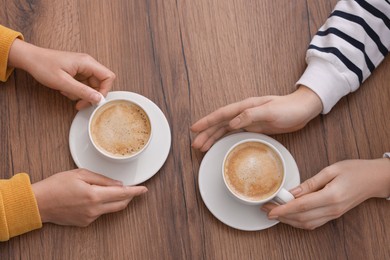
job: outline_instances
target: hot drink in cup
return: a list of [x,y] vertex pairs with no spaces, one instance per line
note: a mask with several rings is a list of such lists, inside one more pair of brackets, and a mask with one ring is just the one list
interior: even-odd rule
[[136,102],[124,99],[117,100],[112,100],[104,102],[95,110],[91,116],[89,124],[89,135],[92,143],[99,153],[108,158],[115,161],[126,161],[132,159],[143,151],[150,141],[152,132],[151,123],[148,115],[144,109],[138,104]]
[[258,205],[273,200],[279,203],[285,203],[294,198],[290,193],[283,188],[285,177],[285,163],[281,154],[274,146],[267,142],[256,139],[249,139],[237,143],[231,147],[225,156],[222,167],[223,178],[227,188],[232,195],[241,202],[252,205]]

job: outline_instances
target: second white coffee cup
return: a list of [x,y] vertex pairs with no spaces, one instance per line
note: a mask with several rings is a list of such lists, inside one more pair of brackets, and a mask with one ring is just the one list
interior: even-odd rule
[[245,139],[234,144],[226,153],[222,165],[222,173],[224,182],[227,189],[232,196],[239,201],[248,205],[260,205],[272,200],[279,204],[284,204],[294,199],[294,196],[283,187],[286,179],[286,166],[284,158],[278,149],[270,143],[266,141],[257,139]]

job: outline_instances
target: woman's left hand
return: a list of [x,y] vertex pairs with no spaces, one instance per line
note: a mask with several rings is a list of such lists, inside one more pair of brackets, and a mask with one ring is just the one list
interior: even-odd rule
[[268,213],[269,219],[277,219],[282,222],[298,228],[309,229],[314,229],[332,220],[337,218],[364,201],[369,198],[376,197],[385,198],[390,196],[390,160],[386,158],[371,160],[347,160],[336,163],[326,168],[291,191],[296,198],[288,203],[280,206],[270,203],[263,205],[262,209]]
[[86,54],[80,53],[59,51],[45,48],[41,48],[18,39],[16,39],[12,45],[10,50],[8,64],[9,66],[23,69],[28,72],[38,81],[42,84],[53,89],[58,90],[64,95],[73,100],[79,100],[76,105],[76,109],[81,109],[88,106],[91,103],[98,103],[101,98],[101,93],[104,97],[111,89],[115,78],[115,74],[90,56]]

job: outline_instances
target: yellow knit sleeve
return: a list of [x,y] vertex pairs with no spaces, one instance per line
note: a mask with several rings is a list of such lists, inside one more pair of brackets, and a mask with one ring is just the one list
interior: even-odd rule
[[7,180],[0,180],[0,241],[5,241],[10,239],[10,238],[42,227],[42,224],[36,200],[32,190],[30,180],[28,175],[24,173],[20,173]]
[[13,42],[16,38],[23,40],[23,37],[21,33],[12,30],[1,25],[0,26],[0,81],[6,82],[4,81],[6,81],[13,70],[13,68],[9,68],[7,65],[8,61],[8,57],[11,46]]

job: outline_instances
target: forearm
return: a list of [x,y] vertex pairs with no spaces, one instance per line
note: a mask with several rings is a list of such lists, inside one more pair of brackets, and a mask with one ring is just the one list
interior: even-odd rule
[[319,95],[324,105],[323,113],[328,113],[338,100],[349,93],[358,89],[362,82],[370,76],[373,71],[381,62],[387,54],[390,47],[390,28],[386,25],[389,24],[390,5],[382,0],[373,0],[368,2],[360,1],[339,1],[331,15],[313,38],[306,55],[306,59],[308,66],[305,72],[297,83],[297,85],[306,85]]

